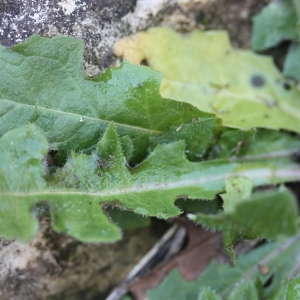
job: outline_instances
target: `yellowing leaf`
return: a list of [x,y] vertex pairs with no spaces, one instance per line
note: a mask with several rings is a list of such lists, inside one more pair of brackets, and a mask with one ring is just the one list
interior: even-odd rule
[[163,96],[190,103],[207,112],[212,112],[222,119],[224,125],[237,128],[248,129],[255,127],[263,127],[277,129],[286,129],[300,133],[300,93],[292,83],[287,82],[275,66],[271,58],[258,55],[250,51],[232,49],[227,33],[223,31],[210,31],[204,32],[196,30],[188,34],[183,35],[166,28],[151,28],[146,32],[142,32],[130,37],[124,38],[115,44],[115,53],[126,58],[133,63],[138,63],[145,59],[151,67],[162,72],[164,76],[160,91]]

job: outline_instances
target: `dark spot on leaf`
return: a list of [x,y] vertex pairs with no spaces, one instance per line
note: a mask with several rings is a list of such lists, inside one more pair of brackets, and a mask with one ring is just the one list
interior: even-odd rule
[[264,78],[260,75],[256,75],[252,76],[251,80],[251,84],[255,87],[262,87],[265,83],[265,82]]
[[285,90],[290,90],[291,89],[291,85],[290,84],[286,82],[286,84],[285,82],[283,86]]
[[140,64],[145,66],[149,66],[148,61],[145,59],[143,59]]

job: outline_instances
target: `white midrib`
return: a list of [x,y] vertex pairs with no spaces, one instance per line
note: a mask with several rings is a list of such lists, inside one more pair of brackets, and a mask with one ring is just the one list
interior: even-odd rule
[[41,106],[35,105],[26,104],[17,102],[7,99],[0,99],[3,101],[11,102],[15,104],[16,105],[27,107],[34,110],[39,111],[37,110],[49,112],[55,114],[75,118],[79,121],[77,122],[82,122],[89,121],[99,123],[111,124],[109,123],[113,122],[116,127],[121,127],[126,128],[137,131],[141,131],[154,135],[159,135],[163,133],[163,131],[149,129],[132,125],[115,122],[116,121],[105,120],[98,118],[87,116],[82,115],[64,111],[57,110],[50,108],[46,108]]
[[266,179],[273,183],[272,180],[279,182],[290,180],[291,181],[296,181],[300,180],[300,166],[292,165],[283,169],[274,170],[273,168],[260,168],[238,172],[234,172],[218,175],[187,179],[167,182],[168,183],[156,183],[146,184],[124,188],[105,191],[93,192],[68,190],[70,191],[60,190],[47,190],[31,192],[5,192],[0,194],[0,195],[5,196],[12,195],[16,197],[23,197],[61,195],[82,195],[96,197],[108,197],[122,195],[135,192],[139,193],[149,192],[157,190],[170,190],[197,186],[205,188],[205,184],[222,181],[225,186],[225,179],[231,177],[245,177],[251,180],[258,181],[262,180],[266,181]]

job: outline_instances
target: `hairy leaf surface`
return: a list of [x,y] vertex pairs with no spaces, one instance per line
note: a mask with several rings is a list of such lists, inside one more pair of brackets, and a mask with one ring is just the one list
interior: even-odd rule
[[208,287],[204,288],[200,291],[200,292],[198,297],[197,300],[221,300],[221,298],[212,290]]
[[[18,168],[12,169],[6,165],[17,165],[16,159],[21,155],[25,165],[33,162],[31,157],[37,151],[33,147],[31,155],[24,153],[22,140],[13,140],[14,135],[26,135],[28,130],[36,130],[34,126],[17,129],[4,135],[0,140],[4,157],[10,156],[4,152],[19,153],[17,157],[3,160],[2,164],[7,167],[1,174],[7,184],[2,187],[1,192],[0,211],[8,221],[14,224],[19,224],[21,218],[26,219],[30,228],[36,228],[36,222],[33,218],[29,219],[30,212],[34,203],[48,203],[50,207],[54,229],[71,235],[83,241],[112,241],[120,238],[120,232],[117,226],[110,222],[102,209],[107,205],[111,205],[134,212],[141,215],[154,216],[165,219],[180,214],[180,210],[174,206],[174,201],[179,198],[212,199],[225,188],[225,182],[227,178],[241,176],[245,177],[252,181],[254,186],[300,179],[300,167],[296,164],[286,161],[264,160],[260,162],[230,163],[226,160],[218,160],[195,163],[188,161],[185,155],[185,141],[180,141],[162,146],[158,145],[152,154],[138,166],[134,168],[128,167],[120,139],[112,123],[99,143],[95,152],[89,155],[72,152],[65,166],[57,172],[55,176],[47,186],[38,185],[31,187],[31,177],[26,176],[26,181],[22,182],[23,173],[19,172]],[[4,226],[1,234],[9,239],[16,236],[22,239],[29,239],[29,234],[25,234],[18,226]],[[14,178],[21,184],[29,183],[17,189],[7,187],[13,184]],[[43,164],[41,155],[39,160],[35,160],[34,165],[40,170]],[[46,185],[41,172],[36,180]],[[37,143],[40,139],[45,140],[41,133],[37,137]],[[8,140],[13,143],[11,147],[7,147]],[[31,230],[31,238],[35,231]]]
[[160,91],[163,96],[190,103],[207,112],[212,112],[222,119],[224,125],[246,130],[256,127],[261,127],[292,130],[299,133],[300,109],[300,93],[292,83],[287,84],[285,79],[276,68],[270,58],[261,56],[249,51],[232,49],[227,33],[222,31],[194,31],[188,34],[182,35],[167,28],[152,28],[145,32],[138,33],[131,37],[120,40],[115,46],[116,55],[122,55],[131,62],[138,63],[145,59],[152,68],[162,71],[164,75]]
[[[35,123],[42,130],[50,144],[50,149],[59,150],[59,158],[61,162],[71,150],[80,150],[89,148],[97,143],[112,120],[121,136],[130,136],[134,145],[134,157],[144,156],[147,148],[149,137],[160,135],[171,126],[177,126],[191,123],[193,119],[197,121],[203,117],[216,120],[214,116],[199,111],[191,105],[162,98],[159,93],[159,88],[162,75],[157,72],[146,67],[132,65],[128,62],[124,62],[118,69],[109,69],[93,80],[86,79],[82,68],[83,44],[82,40],[60,36],[49,39],[34,35],[26,41],[17,45],[10,50],[0,45],[0,75],[1,79],[0,94],[0,136],[10,130],[29,123]],[[201,132],[197,136],[200,141]]]
[[285,300],[290,300],[299,299],[300,297],[300,278],[298,277],[296,278],[291,279],[289,283],[288,282],[288,286],[286,294]]
[[18,238],[23,240],[27,240],[33,237],[36,233],[38,225],[33,215],[29,213],[33,209],[34,200],[30,199],[23,201],[13,194],[17,193],[21,193],[39,190],[43,190],[46,186],[46,182],[43,178],[44,172],[43,161],[48,149],[48,143],[40,130],[33,125],[28,126],[8,132],[0,140],[0,231],[0,235],[9,238]]
[[228,202],[234,202],[234,200],[240,200],[239,203],[234,203],[234,207],[233,210],[226,210],[226,205],[224,208],[224,212],[216,215],[208,215],[204,214],[190,215],[190,218],[195,222],[212,229],[232,232],[236,232],[243,236],[250,238],[259,237],[270,239],[274,239],[279,237],[282,235],[293,235],[297,232],[298,222],[296,200],[293,194],[286,190],[273,190],[275,191],[258,192],[244,199],[242,197],[235,199],[229,199],[238,196],[237,194],[233,195],[226,195]]

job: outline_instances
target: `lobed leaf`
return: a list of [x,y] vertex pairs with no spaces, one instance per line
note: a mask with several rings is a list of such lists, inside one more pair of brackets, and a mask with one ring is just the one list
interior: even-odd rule
[[216,119],[213,115],[201,112],[191,105],[162,98],[159,93],[159,89],[162,74],[143,66],[135,66],[125,61],[119,68],[106,70],[103,74],[92,80],[86,78],[81,66],[84,46],[82,40],[60,36],[49,39],[34,35],[26,41],[15,46],[11,50],[0,45],[0,75],[1,79],[0,94],[0,136],[12,129],[34,122],[42,131],[50,144],[50,149],[59,151],[58,159],[63,162],[70,150],[77,150],[89,149],[97,143],[112,120],[121,136],[128,136],[132,139],[134,147],[133,160],[138,161],[145,156],[149,137],[160,135],[172,126],[177,126],[204,118]]
[[[285,129],[300,133],[299,125],[300,117],[300,104],[299,99],[300,93],[294,84],[286,81],[274,65],[271,58],[258,55],[250,51],[232,49],[227,33],[222,31],[210,31],[204,32],[196,30],[188,34],[183,35],[166,28],[152,28],[145,32],[141,32],[131,37],[122,39],[115,44],[115,53],[134,63],[139,63],[145,58],[150,66],[162,72],[164,76],[160,90],[163,96],[190,103],[204,111],[214,113],[220,118],[225,126],[247,130],[257,127],[262,127],[276,129]],[[158,43],[160,47],[156,47]]]
[[[119,228],[108,220],[103,210],[107,205],[111,205],[134,212],[141,215],[154,216],[165,219],[180,214],[180,210],[174,206],[174,201],[179,198],[208,199],[214,199],[215,195],[224,190],[226,178],[243,176],[251,180],[254,186],[300,179],[300,166],[287,160],[283,161],[265,160],[253,163],[231,162],[224,160],[218,160],[195,163],[188,161],[185,155],[185,141],[180,141],[162,146],[158,145],[150,156],[139,165],[134,168],[128,167],[120,139],[113,124],[110,125],[98,145],[96,151],[90,155],[72,152],[67,162],[63,168],[58,170],[53,179],[46,185],[41,173],[39,172],[36,180],[45,184],[31,188],[31,177],[25,176],[28,184],[19,189],[8,189],[5,185],[0,192],[0,213],[12,224],[20,224],[20,217],[28,222],[27,226],[31,228],[37,228],[36,221],[29,217],[34,203],[49,203],[54,229],[60,232],[64,232],[81,240],[90,242],[103,241],[114,241],[121,237]],[[15,140],[10,148],[6,147],[8,140],[12,141],[10,137],[19,134],[26,136],[28,130],[34,130],[32,126],[17,129],[6,134],[0,139],[3,153],[18,151],[23,154],[23,141]],[[0,233],[7,238],[18,237],[22,239],[28,239],[34,235],[34,230],[25,234],[17,225],[9,227],[5,226]],[[6,168],[2,173],[8,187],[15,177],[20,183],[24,174],[15,169]],[[12,157],[2,162],[4,166],[8,164],[16,165],[18,157]],[[25,155],[21,157],[27,165],[33,162],[30,155]],[[39,160],[35,160],[34,165],[40,170],[43,164],[41,155]],[[40,132],[35,143],[41,139],[45,141]],[[34,153],[40,149],[33,148],[31,155],[40,155]]]

